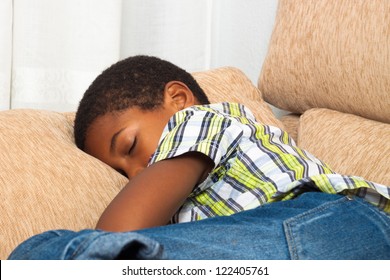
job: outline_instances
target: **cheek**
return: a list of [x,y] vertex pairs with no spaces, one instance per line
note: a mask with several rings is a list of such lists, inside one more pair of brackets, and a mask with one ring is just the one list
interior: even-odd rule
[[158,139],[148,138],[144,143],[143,147],[142,148],[142,156],[144,163],[146,163],[147,164],[154,153],[156,151],[158,143]]

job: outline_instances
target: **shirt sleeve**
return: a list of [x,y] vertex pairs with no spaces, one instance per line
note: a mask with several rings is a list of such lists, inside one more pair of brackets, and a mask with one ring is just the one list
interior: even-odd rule
[[235,120],[209,108],[194,108],[192,107],[175,114],[171,119],[165,129],[161,138],[157,149],[151,159],[150,164],[166,159],[173,158],[189,152],[199,152],[207,156],[213,161],[215,166],[228,159],[234,152],[243,134],[242,128]]

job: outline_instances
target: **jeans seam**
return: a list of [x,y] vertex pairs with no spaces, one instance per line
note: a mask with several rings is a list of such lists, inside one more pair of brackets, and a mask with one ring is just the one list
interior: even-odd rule
[[[91,234],[86,238],[81,241],[70,256],[71,259],[74,259],[80,255],[86,252],[93,242],[106,236],[112,235],[114,233],[112,232],[108,232],[100,231],[91,235]],[[154,253],[159,246],[159,243],[155,242],[153,242],[153,244],[149,246],[144,246],[143,253],[146,255],[143,257],[153,256]],[[126,238],[126,240],[121,248],[122,249],[117,252],[118,256],[126,246],[135,241],[139,242],[141,245],[145,245],[143,240],[137,240],[130,238]]]
[[[110,233],[106,233],[98,232],[100,233],[90,235],[86,238],[83,238],[83,239],[77,246],[70,256],[70,259],[74,259],[80,254],[81,254],[86,251],[86,250],[91,243],[95,240],[103,235],[109,234]],[[67,247],[69,247],[68,245]]]

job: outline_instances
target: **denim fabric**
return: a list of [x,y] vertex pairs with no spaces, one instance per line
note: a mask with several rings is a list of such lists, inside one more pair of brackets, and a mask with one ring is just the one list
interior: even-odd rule
[[76,232],[62,230],[45,232],[34,236],[18,246],[10,256],[9,259],[114,259],[123,258],[158,259],[162,258],[171,259],[337,259],[390,259],[390,216],[361,199],[313,192],[304,194],[293,200],[273,203],[251,210],[224,217],[209,218],[198,222],[184,223],[124,233],[110,233],[93,230],[87,230]]
[[106,232],[94,230],[84,230],[77,232],[66,230],[56,230],[42,233],[32,237],[21,244],[10,254],[9,259],[14,259],[57,260],[79,260],[86,259],[90,260],[109,259],[162,259],[162,247],[157,242],[139,234],[133,232],[117,233]]
[[329,202],[289,219],[284,222],[284,226],[291,256],[292,259],[390,259],[390,216],[361,199],[347,197]]

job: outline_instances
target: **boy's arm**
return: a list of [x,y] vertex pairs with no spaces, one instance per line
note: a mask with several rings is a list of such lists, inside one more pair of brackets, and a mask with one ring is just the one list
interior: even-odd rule
[[119,193],[109,205],[103,213],[98,222],[96,228],[108,231],[128,231],[164,225],[165,226],[190,194],[195,186],[206,178],[211,170],[214,164],[211,159],[200,153],[192,152],[178,157],[166,160],[155,163],[148,167],[130,181]]

